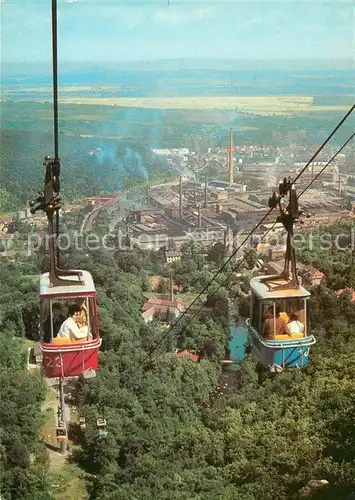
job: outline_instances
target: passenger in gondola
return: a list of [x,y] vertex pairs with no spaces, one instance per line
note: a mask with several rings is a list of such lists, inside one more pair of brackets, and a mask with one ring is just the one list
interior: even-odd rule
[[58,338],[69,339],[73,341],[84,339],[88,337],[88,326],[81,326],[80,321],[82,309],[78,304],[73,304],[69,309],[68,314],[68,318],[64,322],[61,327],[58,334]]
[[[52,307],[52,312],[53,338],[56,338],[61,326],[65,320],[65,316],[62,312],[62,308],[60,303],[54,303]],[[46,319],[43,324],[43,333],[44,331],[43,342],[50,343],[52,339],[51,324],[51,319],[49,313]]]
[[280,316],[286,323],[287,325],[290,321],[290,315],[286,312],[282,311],[281,313],[280,311]]
[[263,333],[265,338],[271,339],[277,335],[281,335],[288,334],[287,324],[285,320],[280,315],[280,311],[281,313],[280,307],[277,306],[275,310],[275,319],[274,316],[273,306],[271,306],[267,309],[266,318],[264,322]]
[[291,319],[290,323],[288,323],[287,327],[290,334],[303,334],[305,330],[304,324],[300,321],[300,312],[296,310],[297,311],[293,311],[291,315]]
[[79,298],[78,304],[81,310],[80,315],[77,322],[80,327],[87,325],[87,310],[85,302],[85,298],[81,298],[80,300]]

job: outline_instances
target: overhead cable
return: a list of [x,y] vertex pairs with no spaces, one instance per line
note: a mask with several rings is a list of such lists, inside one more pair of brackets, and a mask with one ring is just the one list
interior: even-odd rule
[[[54,161],[58,168],[58,178],[60,175],[59,143],[58,122],[58,65],[57,42],[57,0],[52,0],[52,67],[53,89],[53,122],[54,144]],[[57,259],[57,266],[59,266],[59,245],[58,241],[59,235],[59,209],[56,209],[56,227]]]

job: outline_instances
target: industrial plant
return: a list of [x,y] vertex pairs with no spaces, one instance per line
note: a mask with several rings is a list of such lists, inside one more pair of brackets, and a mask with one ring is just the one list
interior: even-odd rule
[[[147,185],[145,202],[131,210],[127,218],[117,226],[123,228],[132,243],[144,248],[159,248],[170,245],[177,249],[189,239],[193,239],[206,246],[210,246],[217,242],[223,245],[226,251],[234,246],[236,241],[240,242],[243,238],[269,210],[268,202],[271,189],[278,190],[278,182],[285,177],[295,178],[300,170],[304,166],[303,157],[312,152],[291,148],[286,151],[276,148],[249,149],[233,146],[233,129],[229,133],[229,145],[214,152],[209,150],[204,156],[187,150],[154,150],[155,154],[159,154],[168,157],[170,168],[178,156],[182,159],[175,164],[189,170],[189,175],[181,175],[174,181],[156,186]],[[312,189],[308,189],[300,198],[301,207],[312,216],[302,224],[302,228],[353,218],[354,214],[352,201],[355,197],[348,182],[348,176],[341,174],[338,164],[330,164],[322,174],[321,170],[332,155],[330,150],[321,160],[311,164],[299,183],[299,193],[314,177],[318,175]],[[274,217],[267,218],[256,233],[260,236],[274,223]],[[275,227],[272,233],[282,232],[283,228]],[[264,162],[260,154],[269,156],[268,161]],[[251,162],[258,155],[259,161]],[[211,171],[219,174],[211,176]]]

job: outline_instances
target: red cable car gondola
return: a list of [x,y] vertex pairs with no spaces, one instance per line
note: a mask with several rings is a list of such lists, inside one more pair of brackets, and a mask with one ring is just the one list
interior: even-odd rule
[[[54,134],[54,157],[46,156],[44,162],[45,170],[44,190],[36,200],[30,204],[32,214],[41,209],[47,214],[48,223],[50,268],[48,273],[41,275],[40,282],[40,348],[43,354],[43,370],[46,377],[51,378],[59,378],[61,401],[61,411],[64,415],[63,379],[67,377],[76,377],[82,375],[87,378],[95,376],[98,366],[99,348],[101,344],[99,329],[95,286],[90,272],[59,269],[59,248],[58,244],[60,199],[60,164],[58,140],[58,85],[57,62],[57,0],[52,0],[52,39],[53,61],[53,104]],[[56,214],[56,232],[53,223],[54,214]],[[62,313],[53,315],[54,309]],[[67,312],[67,321],[65,317],[63,312]]]
[[[76,283],[50,287],[49,273],[43,274],[40,279],[41,334],[42,340],[40,344],[43,355],[43,370],[46,377],[51,378],[57,378],[74,377],[82,375],[86,377],[94,376],[98,367],[98,356],[101,339],[99,333],[96,292],[92,277],[88,271],[78,271]],[[87,337],[80,339],[61,338],[54,335],[58,333],[53,330],[53,304],[57,307],[61,306],[62,311],[69,305],[79,300],[84,302],[87,316]],[[50,326],[50,331],[45,332],[46,315]]]
[[[44,164],[46,168],[43,196],[38,197],[36,202],[31,203],[31,211],[43,210],[47,214],[48,222],[50,265],[49,273],[41,274],[40,283],[40,347],[43,354],[43,370],[46,377],[63,379],[67,377],[76,377],[82,375],[86,378],[95,376],[98,366],[98,357],[101,340],[99,333],[98,315],[95,286],[91,274],[86,271],[63,270],[58,268],[58,256],[57,237],[53,228],[53,215],[59,211],[60,207],[59,188],[59,159],[46,157]],[[66,329],[66,333],[61,327],[65,321],[64,311],[67,307],[69,312],[73,306],[80,311],[84,310],[85,324],[80,327],[66,314],[72,323],[72,327]],[[63,313],[55,317],[53,313],[54,308]],[[76,329],[81,331],[80,336],[75,334]]]

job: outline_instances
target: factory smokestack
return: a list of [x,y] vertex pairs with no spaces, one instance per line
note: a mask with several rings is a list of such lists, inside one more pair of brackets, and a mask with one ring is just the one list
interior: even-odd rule
[[182,219],[183,219],[183,203],[182,196],[183,198],[182,183],[182,176],[180,176],[180,180],[179,195],[179,218]]
[[202,206],[198,205],[198,228],[201,228],[202,225],[201,220],[201,207]]
[[196,182],[194,182],[194,205],[197,206],[197,201],[196,186]]
[[206,210],[208,207],[208,181],[207,172],[205,175],[205,202],[204,202]]
[[229,180],[230,184],[233,184],[234,180],[234,163],[233,144],[233,131],[234,130],[230,129],[230,141],[228,153],[228,160],[229,176]]
[[170,274],[169,279],[169,285],[170,297],[170,301],[173,301],[174,299],[173,279],[172,274]]
[[150,186],[148,182],[147,184],[147,203],[148,207],[150,203]]
[[339,172],[338,183],[338,196],[341,197],[342,195],[342,182],[341,175]]

